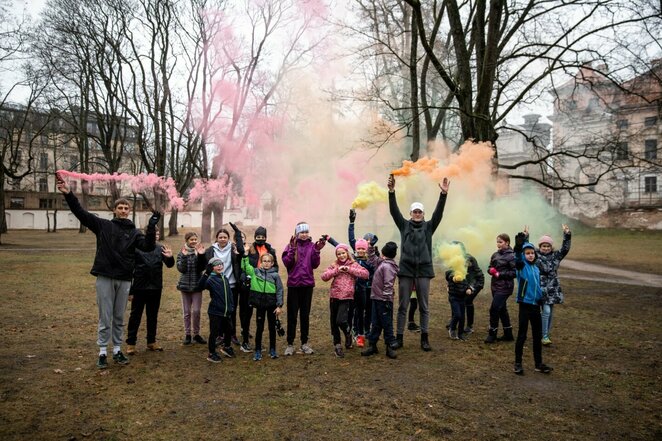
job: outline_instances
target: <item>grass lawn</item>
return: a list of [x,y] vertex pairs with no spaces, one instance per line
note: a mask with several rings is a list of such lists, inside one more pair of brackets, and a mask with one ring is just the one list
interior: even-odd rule
[[[383,353],[366,359],[353,348],[344,359],[334,358],[328,325],[328,286],[320,281],[315,293],[311,322],[311,343],[317,353],[255,362],[248,353],[215,365],[206,361],[206,345],[180,346],[183,335],[179,293],[175,289],[177,270],[165,270],[165,286],[159,318],[158,338],[166,350],[161,353],[145,352],[144,322],[139,334],[138,354],[131,358],[131,365],[99,371],[95,366],[97,313],[93,278],[89,273],[94,253],[94,235],[65,231],[53,234],[31,231],[12,231],[2,237],[0,275],[3,304],[0,314],[0,439],[5,440],[189,440],[223,439],[242,440],[301,440],[578,439],[613,439],[650,440],[662,438],[660,362],[660,289],[563,279],[567,301],[554,310],[553,346],[544,349],[544,361],[556,369],[550,376],[534,373],[530,338],[525,349],[523,378],[513,375],[514,343],[483,344],[489,309],[489,288],[476,299],[476,332],[468,342],[450,341],[443,326],[450,315],[445,283],[439,277],[432,282],[430,340],[434,350],[426,354],[419,349],[419,335],[408,331],[397,360],[388,360]],[[575,233],[570,258],[643,271],[660,272],[662,234],[599,230]],[[202,333],[208,333],[206,313],[208,293],[204,293]],[[177,250],[183,237],[165,240]],[[510,313],[516,324],[517,306],[509,302]],[[278,337],[278,349],[281,354],[286,342]],[[329,264],[331,252],[324,249],[325,263]],[[29,246],[45,250],[20,251]]]

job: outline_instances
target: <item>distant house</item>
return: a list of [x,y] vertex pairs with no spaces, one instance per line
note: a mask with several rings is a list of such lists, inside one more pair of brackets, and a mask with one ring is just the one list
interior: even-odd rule
[[662,158],[659,153],[662,130],[660,119],[662,108],[662,64],[658,60],[650,71],[620,84],[615,84],[599,73],[605,66],[593,69],[589,66],[582,67],[572,80],[555,89],[552,150],[576,153],[578,157],[559,156],[551,164],[560,177],[568,178],[587,185],[571,191],[554,191],[553,202],[562,213],[597,226],[624,226],[662,228]]

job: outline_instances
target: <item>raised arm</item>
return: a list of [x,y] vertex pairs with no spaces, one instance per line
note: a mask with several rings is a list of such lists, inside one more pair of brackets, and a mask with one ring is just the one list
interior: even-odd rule
[[390,213],[398,229],[401,230],[403,229],[407,221],[403,216],[398,207],[395,195],[395,180],[393,175],[389,175],[387,186],[389,191],[389,207]]
[[448,190],[450,182],[447,178],[443,178],[442,182],[439,184],[440,190],[440,195],[436,206],[430,221],[432,232],[436,230],[442,219],[446,201],[447,197]]

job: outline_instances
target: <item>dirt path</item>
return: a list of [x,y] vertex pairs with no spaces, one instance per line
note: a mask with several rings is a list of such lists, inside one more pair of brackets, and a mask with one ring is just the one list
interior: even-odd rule
[[564,259],[561,264],[561,268],[572,271],[569,273],[566,271],[560,276],[563,277],[586,280],[601,281],[601,282],[614,283],[662,288],[662,275],[630,271],[607,266],[587,263],[569,259]]

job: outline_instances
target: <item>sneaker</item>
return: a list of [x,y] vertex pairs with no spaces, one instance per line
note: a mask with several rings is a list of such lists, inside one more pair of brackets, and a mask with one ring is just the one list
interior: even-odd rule
[[252,349],[249,343],[245,342],[241,344],[240,349],[243,352],[247,353],[252,352]]
[[515,363],[514,366],[514,373],[517,375],[524,375],[524,371],[521,363]]
[[273,349],[270,349],[270,358],[273,359],[277,359],[278,357],[277,353],[275,348],[271,348]]
[[304,354],[308,355],[312,355],[314,352],[314,351],[311,346],[306,343],[301,345],[300,351]]
[[553,369],[550,367],[544,364],[541,364],[535,367],[535,371],[538,372],[546,374],[550,374]]
[[221,347],[221,353],[226,356],[226,357],[231,358],[235,357],[235,353],[232,347],[231,346]]
[[[151,351],[158,351],[160,352],[164,350],[164,349],[160,344],[155,342],[156,343],[151,343],[147,345],[147,349]],[[130,353],[127,349],[127,353],[130,354]]]
[[420,327],[414,322],[412,321],[408,323],[408,330],[414,332],[420,332]]
[[448,332],[449,334],[449,338],[453,340],[457,340],[458,338],[458,336],[457,331],[451,329],[450,328]]
[[359,348],[363,348],[365,345],[365,338],[363,335],[359,335],[357,338],[357,345]]
[[125,365],[129,364],[129,359],[120,351],[113,355],[113,360],[117,363],[121,365]]
[[256,361],[261,361],[262,359],[262,354],[260,349],[256,349],[258,350],[255,350],[253,360]]
[[207,342],[203,337],[198,334],[193,337],[193,341],[199,344],[207,344]]
[[236,336],[232,336],[231,340],[232,344],[239,346],[240,346],[240,343],[237,337]]
[[108,368],[107,355],[103,354],[104,355],[99,355],[96,365],[99,369],[104,369]]
[[218,353],[214,352],[215,353],[209,353],[207,359],[207,360],[211,362],[216,363],[222,362],[222,358],[220,357]]
[[[134,345],[127,345],[127,355],[135,355],[136,353],[136,346]],[[149,345],[148,346],[149,348]]]
[[552,343],[549,337],[543,337],[542,341],[542,345],[547,346],[551,345]]
[[285,350],[284,353],[285,356],[292,356],[294,353],[294,346],[292,345],[288,345]]
[[461,341],[467,341],[468,339],[466,335],[467,334],[462,333],[457,335],[457,339]]
[[344,358],[345,355],[342,349],[342,345],[339,344],[335,346],[334,352],[336,357],[340,358]]
[[468,335],[469,334],[473,333],[474,331],[472,327],[467,327],[469,326],[465,327],[464,332],[464,333]]
[[184,345],[190,345],[192,342],[192,340],[190,335],[186,335],[182,343]]

